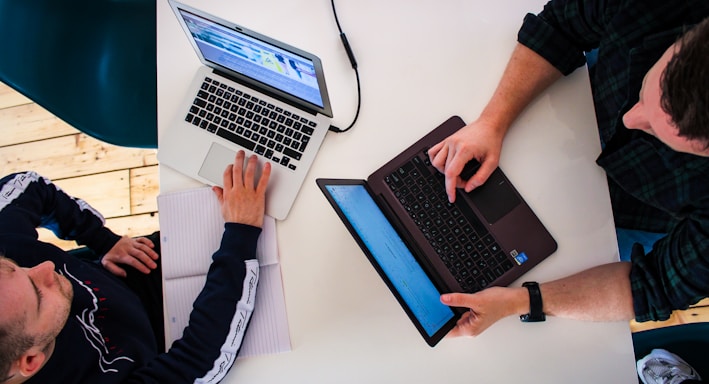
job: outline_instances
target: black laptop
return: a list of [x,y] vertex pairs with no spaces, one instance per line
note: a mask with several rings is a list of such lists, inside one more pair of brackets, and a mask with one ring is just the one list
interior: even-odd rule
[[[541,222],[501,170],[497,168],[485,184],[468,193],[458,189],[455,203],[449,203],[445,192],[444,176],[431,165],[427,153],[428,149],[465,125],[461,117],[453,116],[369,176],[367,180],[339,179],[318,179],[317,184],[380,275],[429,345],[433,346],[454,327],[463,310],[450,308],[440,303],[439,294],[450,292],[476,292],[493,285],[502,286],[508,285],[554,252],[558,245]],[[464,179],[474,174],[479,164],[471,160],[461,174]]]

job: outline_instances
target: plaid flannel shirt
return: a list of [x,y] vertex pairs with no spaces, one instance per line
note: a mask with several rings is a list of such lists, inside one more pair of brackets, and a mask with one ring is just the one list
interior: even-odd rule
[[674,309],[684,309],[709,295],[709,158],[675,152],[652,136],[640,131],[625,129],[621,117],[637,102],[644,75],[684,30],[709,16],[709,0],[672,1],[642,0],[551,0],[538,15],[527,14],[518,35],[518,41],[539,54],[566,75],[586,63],[584,52],[597,49],[597,61],[590,73],[599,132],[604,148],[597,161],[607,174],[616,227],[664,233],[668,234],[656,242],[649,254],[635,253],[632,259],[631,281],[636,321],[666,320]]

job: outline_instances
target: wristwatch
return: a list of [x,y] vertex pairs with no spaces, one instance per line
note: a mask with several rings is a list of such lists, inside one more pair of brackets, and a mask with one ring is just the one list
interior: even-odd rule
[[529,293],[530,301],[530,313],[519,316],[522,322],[540,322],[545,321],[545,315],[543,311],[543,304],[540,290],[538,282],[525,282],[522,286],[527,288]]

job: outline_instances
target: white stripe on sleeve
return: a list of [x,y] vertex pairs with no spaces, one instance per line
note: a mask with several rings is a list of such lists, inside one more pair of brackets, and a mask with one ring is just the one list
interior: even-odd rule
[[221,348],[221,353],[215,361],[212,369],[204,377],[196,379],[194,383],[213,383],[221,381],[227,373],[235,361],[237,353],[242,343],[247,325],[254,309],[256,290],[259,277],[259,266],[257,260],[246,260],[246,276],[243,283],[243,287],[242,296],[236,304],[236,310],[230,326],[229,331]]
[[25,173],[17,174],[10,180],[5,183],[0,190],[0,212],[26,191],[27,187],[33,182],[36,182],[41,177],[35,172],[27,172]]

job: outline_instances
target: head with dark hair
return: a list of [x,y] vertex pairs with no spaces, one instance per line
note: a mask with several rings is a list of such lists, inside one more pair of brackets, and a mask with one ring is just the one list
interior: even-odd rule
[[705,19],[702,23],[691,29],[666,50],[662,56],[645,75],[637,103],[623,115],[623,123],[627,128],[641,130],[655,137],[674,150],[700,156],[709,157],[709,70],[709,19]]
[[56,338],[67,321],[73,295],[71,284],[66,278],[57,274],[54,270],[54,264],[50,262],[41,263],[31,268],[23,268],[10,259],[0,255],[0,328],[0,383],[22,383],[38,372],[53,353]]
[[16,319],[8,321],[3,321],[0,325],[0,384],[9,379],[12,375],[10,371],[12,364],[17,361],[24,352],[34,345],[34,339],[25,333],[24,328],[24,321]]
[[687,32],[677,41],[674,54],[668,63],[660,82],[660,86],[662,91],[661,102],[662,109],[671,116],[672,120],[679,131],[679,135],[689,139],[703,142],[706,149],[709,149],[709,17]]
[[[23,316],[11,316],[8,318],[0,317],[0,383],[4,382],[9,379],[11,366],[21,355],[33,345],[33,338],[25,334],[25,324]],[[2,261],[11,261],[0,255],[0,279],[2,279],[6,273],[15,271],[13,264]],[[0,308],[1,312],[11,315],[13,314],[6,308]]]

